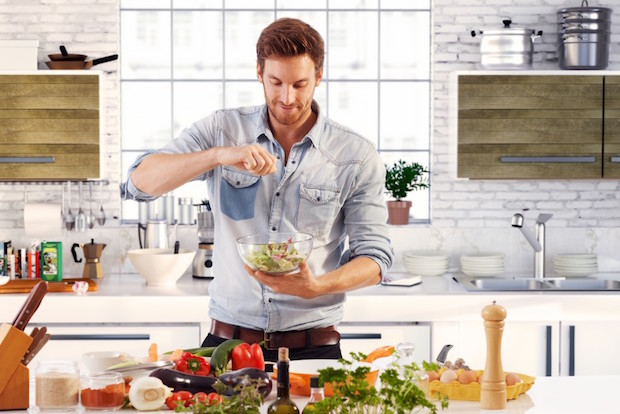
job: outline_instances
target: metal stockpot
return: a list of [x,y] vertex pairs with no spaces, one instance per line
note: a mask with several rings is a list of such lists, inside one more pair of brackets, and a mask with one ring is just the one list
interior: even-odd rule
[[542,31],[535,32],[534,30],[525,28],[511,28],[512,20],[506,19],[502,21],[505,27],[497,30],[475,31],[470,32],[473,38],[479,33],[482,37],[480,48],[481,58],[481,66],[485,69],[528,69],[532,67],[534,48],[534,41],[542,35]]
[[610,17],[612,10],[608,8],[594,7],[588,7],[588,0],[583,0],[581,7],[564,8],[557,11],[558,31],[558,46],[559,66],[563,69],[604,69],[608,66],[611,25]]

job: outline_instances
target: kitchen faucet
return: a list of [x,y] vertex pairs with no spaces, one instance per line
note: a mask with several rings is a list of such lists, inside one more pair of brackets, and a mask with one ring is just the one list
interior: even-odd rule
[[535,279],[542,280],[545,276],[545,223],[552,218],[553,214],[544,213],[539,215],[536,221],[535,230],[535,236],[528,229],[523,227],[524,219],[523,215],[519,213],[513,214],[511,225],[519,229],[524,236],[535,251],[534,270]]

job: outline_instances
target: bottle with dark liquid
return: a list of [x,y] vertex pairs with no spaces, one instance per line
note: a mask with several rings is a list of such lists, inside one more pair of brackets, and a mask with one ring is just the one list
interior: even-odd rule
[[289,380],[289,352],[288,348],[282,347],[278,349],[277,376],[277,399],[268,407],[267,414],[297,414],[301,412],[290,397]]
[[302,413],[302,414],[306,414],[312,412],[312,409],[308,409],[311,407],[317,402],[323,400],[324,396],[324,391],[323,387],[319,387],[319,377],[314,376],[310,378],[310,387],[311,389],[310,394],[310,398]]

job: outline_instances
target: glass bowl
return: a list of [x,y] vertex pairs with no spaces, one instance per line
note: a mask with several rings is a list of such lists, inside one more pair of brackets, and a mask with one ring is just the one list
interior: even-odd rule
[[260,271],[266,274],[273,275],[280,275],[293,272],[299,269],[300,263],[308,258],[313,246],[313,235],[302,233],[271,233],[269,234],[255,234],[237,239],[237,249],[243,262],[255,271]]

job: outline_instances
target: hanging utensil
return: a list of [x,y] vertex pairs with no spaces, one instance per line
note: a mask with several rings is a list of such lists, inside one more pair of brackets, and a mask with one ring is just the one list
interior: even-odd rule
[[68,191],[67,200],[67,213],[65,217],[65,227],[68,231],[72,231],[75,227],[75,216],[72,214],[71,209],[71,181],[67,181],[67,193]]
[[40,281],[32,288],[29,295],[12,324],[14,327],[23,331],[29,321],[39,306],[43,298],[47,292],[47,281]]
[[89,213],[87,216],[87,224],[89,229],[93,228],[95,224],[96,218],[95,214],[93,213],[92,204],[92,197],[93,199],[92,192],[92,181],[89,181]]
[[76,217],[76,230],[80,232],[85,232],[87,225],[87,218],[82,208],[83,183],[78,181],[79,195],[79,208],[78,213]]
[[97,223],[101,226],[105,225],[106,217],[103,207],[103,181],[100,181],[99,185],[100,187],[100,207],[99,211],[97,215]]

